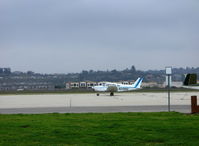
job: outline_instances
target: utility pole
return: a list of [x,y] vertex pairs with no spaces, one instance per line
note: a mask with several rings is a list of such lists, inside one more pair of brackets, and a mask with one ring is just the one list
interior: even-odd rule
[[168,110],[170,113],[170,75],[168,75]]
[[172,72],[172,67],[168,66],[170,67],[166,67],[166,74],[168,78],[167,77],[168,82],[167,86],[168,92],[168,112],[170,112],[170,86],[171,80],[170,80]]

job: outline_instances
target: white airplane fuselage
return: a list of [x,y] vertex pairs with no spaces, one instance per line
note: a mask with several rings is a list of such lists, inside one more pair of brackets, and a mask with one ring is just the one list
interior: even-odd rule
[[199,90],[199,86],[182,86],[183,88],[194,89]]
[[140,88],[143,78],[138,78],[134,84],[130,85],[125,85],[116,83],[112,83],[108,82],[103,84],[103,85],[94,86],[93,89],[98,92],[109,92],[109,88],[112,87],[116,88],[116,91],[119,92],[128,91],[140,89]]

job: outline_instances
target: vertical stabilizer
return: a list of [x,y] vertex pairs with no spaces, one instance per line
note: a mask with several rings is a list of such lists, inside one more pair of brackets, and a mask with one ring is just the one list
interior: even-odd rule
[[197,74],[187,74],[185,79],[183,83],[183,85],[187,86],[190,85],[197,84]]
[[140,88],[143,78],[139,78],[135,81],[135,83],[131,85],[135,88]]

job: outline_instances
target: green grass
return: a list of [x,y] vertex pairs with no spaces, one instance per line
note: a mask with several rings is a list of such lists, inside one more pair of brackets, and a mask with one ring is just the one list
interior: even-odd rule
[[0,115],[0,145],[6,146],[13,145],[199,145],[199,115],[191,115],[172,112],[171,113],[164,112],[160,113],[117,113],[95,114],[90,113],[88,114],[45,114],[25,115],[21,114],[13,115]]

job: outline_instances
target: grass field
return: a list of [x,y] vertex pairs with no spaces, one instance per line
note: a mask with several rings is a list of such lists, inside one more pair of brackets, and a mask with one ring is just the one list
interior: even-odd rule
[[191,115],[172,112],[171,113],[164,112],[160,113],[118,113],[96,114],[89,113],[87,114],[51,114],[25,115],[21,114],[15,115],[0,115],[0,145],[6,146],[11,145],[199,145],[199,115]]

